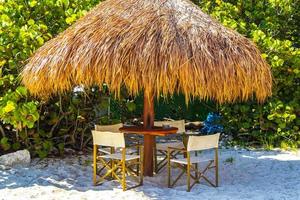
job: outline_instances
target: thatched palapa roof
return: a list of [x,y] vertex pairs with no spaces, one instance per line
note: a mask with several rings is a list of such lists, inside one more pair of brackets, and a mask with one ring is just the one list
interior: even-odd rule
[[32,94],[42,97],[47,97],[52,94],[71,90],[74,86],[82,84],[88,86],[107,83],[111,91],[118,93],[122,84],[134,95],[143,90],[166,96],[179,91],[186,95],[187,99],[194,96],[204,99],[213,99],[220,103],[251,98],[255,95],[259,102],[271,94],[272,79],[268,64],[262,58],[259,51],[252,42],[234,31],[226,28],[203,12],[189,0],[107,0],[97,6],[80,19],[76,23],[40,48],[36,52],[25,67],[21,75],[24,84]]

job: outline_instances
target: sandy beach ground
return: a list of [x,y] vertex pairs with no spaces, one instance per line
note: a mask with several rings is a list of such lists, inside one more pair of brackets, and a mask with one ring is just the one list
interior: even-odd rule
[[[92,157],[88,155],[69,156],[65,158],[51,158],[42,160],[38,159],[34,159],[29,167],[19,167],[6,170],[0,170],[0,200],[15,200],[38,199],[47,200],[70,199],[74,200],[97,199],[127,199],[125,200],[144,199],[173,199],[171,200],[181,199],[240,200],[252,199],[257,200],[300,200],[300,151],[296,152],[270,151],[255,151],[228,149],[220,149],[220,186],[216,188],[211,187],[203,181],[193,187],[192,192],[186,193],[185,178],[181,179],[178,186],[170,189],[166,186],[167,181],[166,170],[152,177],[146,177],[143,186],[123,192],[119,184],[115,181],[109,181],[99,186],[92,186],[92,167],[91,163]],[[208,177],[213,178],[213,173],[209,173]]]

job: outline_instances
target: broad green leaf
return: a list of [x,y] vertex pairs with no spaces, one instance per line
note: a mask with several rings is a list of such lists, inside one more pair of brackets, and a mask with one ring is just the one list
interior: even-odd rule
[[7,113],[12,111],[15,110],[16,106],[14,102],[10,101],[8,101],[6,105],[3,110],[5,110],[3,111]]

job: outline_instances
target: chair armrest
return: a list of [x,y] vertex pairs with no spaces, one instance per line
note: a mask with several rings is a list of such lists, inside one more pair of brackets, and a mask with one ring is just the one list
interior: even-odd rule
[[168,151],[172,150],[170,151],[176,151],[187,152],[187,150],[183,148],[169,147],[168,146]]
[[111,154],[111,152],[103,149],[98,149],[99,152],[107,154]]

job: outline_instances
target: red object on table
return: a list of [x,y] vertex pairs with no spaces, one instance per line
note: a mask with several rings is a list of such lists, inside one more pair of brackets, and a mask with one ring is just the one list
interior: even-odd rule
[[147,176],[153,176],[153,149],[155,145],[155,136],[166,136],[172,134],[176,134],[178,130],[178,128],[172,127],[164,128],[166,127],[158,127],[146,128],[142,126],[132,126],[130,127],[123,127],[119,129],[121,132],[126,133],[131,133],[140,134],[144,135],[144,175]]

